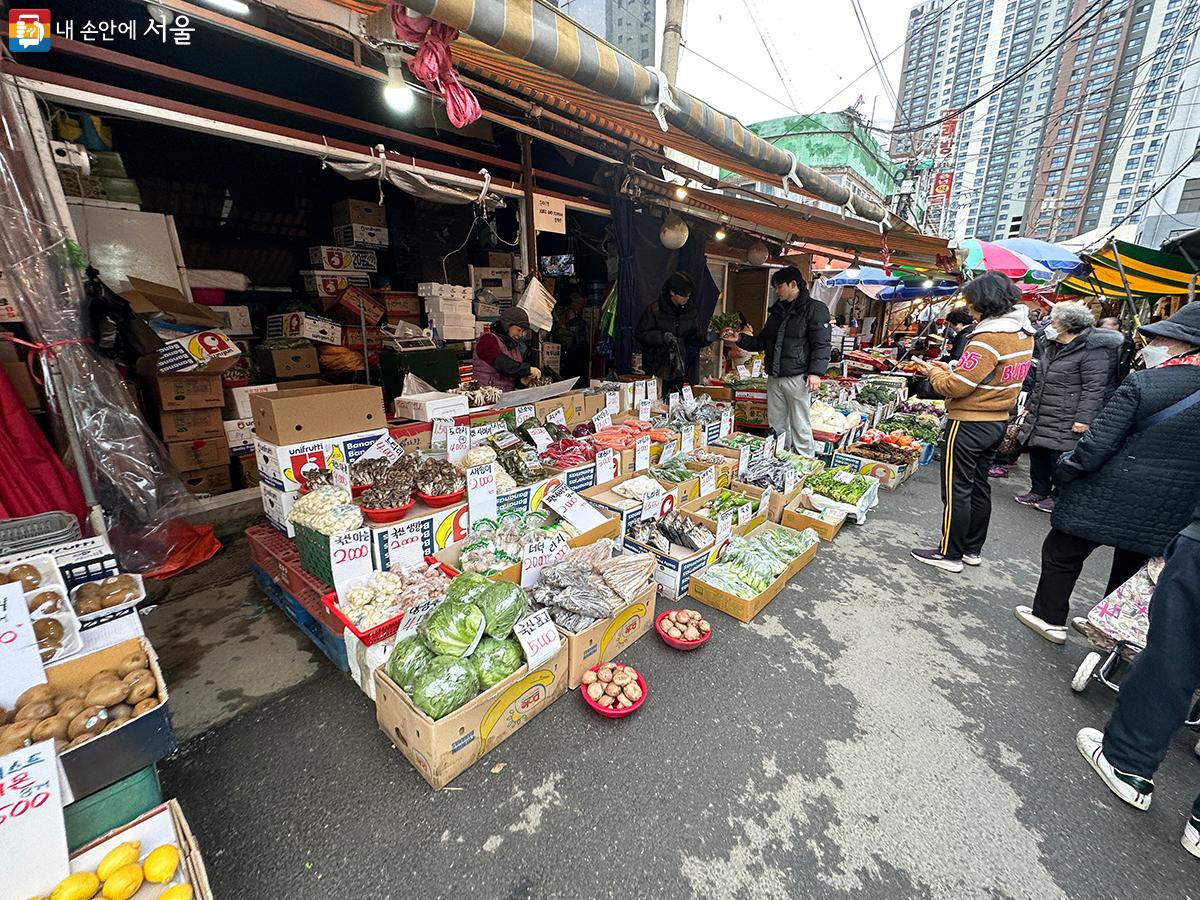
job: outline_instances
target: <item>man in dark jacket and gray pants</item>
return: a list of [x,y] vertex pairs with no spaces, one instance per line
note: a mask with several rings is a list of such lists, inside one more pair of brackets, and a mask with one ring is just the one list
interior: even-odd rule
[[786,438],[794,452],[811,457],[815,452],[810,421],[811,393],[819,389],[821,378],[827,373],[831,352],[831,322],[829,310],[823,303],[811,297],[799,269],[790,266],[778,270],[770,279],[778,300],[770,309],[766,322],[758,335],[737,335],[730,330],[721,336],[728,343],[753,352],[763,351],[767,381],[769,425],[782,438]]

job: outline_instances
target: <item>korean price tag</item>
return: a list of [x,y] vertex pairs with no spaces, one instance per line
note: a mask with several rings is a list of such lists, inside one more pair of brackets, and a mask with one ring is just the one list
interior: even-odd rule
[[611,412],[608,409],[602,410],[592,417],[592,423],[597,433],[607,428],[611,427],[612,423]]
[[642,381],[634,382],[634,403],[639,404],[646,399],[646,382]]
[[748,468],[752,455],[752,448],[748,444],[742,446],[739,451],[738,473],[739,477],[745,474]]
[[761,376],[762,372],[762,361],[759,359],[755,359],[751,361],[751,375],[756,378]]
[[739,379],[743,380],[747,380],[751,375],[744,365],[738,364],[736,367],[736,373]]
[[711,465],[709,468],[701,472],[699,477],[700,483],[700,496],[706,496],[712,494],[717,490],[716,467]]
[[737,524],[740,528],[752,519],[753,515],[750,504],[746,503],[737,507]]
[[644,497],[641,515],[643,521],[657,518],[662,511],[663,505],[663,500],[665,493],[661,487],[656,487],[648,492]]
[[686,425],[681,430],[681,452],[685,454],[691,454],[695,448],[695,426],[691,425]]
[[764,442],[763,458],[770,458],[776,456],[776,439],[774,435],[768,435]]
[[693,390],[690,385],[684,385],[682,389],[682,397],[684,402],[690,405],[694,403],[695,401]]
[[433,421],[433,428],[431,442],[431,447],[435,449],[446,447],[449,429],[454,425],[453,419],[445,418],[435,418]]
[[722,411],[721,424],[720,432],[722,437],[728,436],[733,431],[733,414],[731,410],[727,409]]
[[676,439],[667,443],[663,448],[659,462],[659,466],[666,466],[678,453],[678,440]]
[[651,418],[651,411],[652,405],[651,401],[643,399],[638,403],[639,415],[639,420],[642,422],[649,422]]
[[681,402],[681,396],[679,392],[670,392],[668,399],[668,403],[669,413],[673,413]]
[[518,622],[513,630],[525,653],[529,671],[533,672],[556,655],[561,647],[561,638],[551,618],[548,610],[543,609]]
[[797,474],[794,468],[789,467],[785,472],[784,479],[785,484],[784,489],[784,494],[791,494],[795,489],[797,482]]
[[719,545],[729,538],[732,532],[734,515],[732,511],[721,513],[718,517],[716,536],[716,544]]
[[658,384],[656,379],[649,379],[646,383],[646,398],[653,402],[659,400],[658,391]]
[[369,576],[373,570],[372,560],[371,531],[367,527],[353,531],[334,535],[329,538],[329,556],[334,585],[340,597],[346,584],[352,579],[362,576]]
[[534,441],[539,454],[545,452],[552,442],[549,432],[545,428],[537,427],[528,429],[528,434]]
[[363,454],[363,459],[381,458],[394,465],[404,454],[403,448],[389,435],[384,435]]
[[495,519],[497,508],[497,485],[495,472],[496,462],[488,462],[468,469],[466,473],[468,489],[468,505],[470,522],[474,523],[484,519]]
[[411,607],[404,615],[396,635],[397,640],[414,636],[419,626],[438,608],[445,599],[445,595],[443,594],[418,603]]
[[562,407],[558,407],[547,414],[546,421],[557,424],[562,427],[566,427],[566,422],[565,413]]
[[4,890],[7,897],[42,896],[53,885],[65,878],[70,872],[59,772],[53,740],[48,739],[0,756],[0,857],[6,861]]
[[769,514],[769,504],[774,491],[773,488],[768,487],[764,489],[759,502],[759,511],[765,515]]
[[844,484],[848,484],[852,482],[854,477],[853,473],[846,471],[839,471],[834,473],[834,477],[837,482]]
[[330,469],[333,485],[343,489],[348,492],[352,491],[352,484],[349,467],[349,464],[342,460],[333,460],[330,464]]
[[423,536],[420,524],[416,522],[400,523],[390,526],[388,537],[388,558],[389,568],[402,569],[414,567],[423,563],[425,558],[425,549]]
[[594,506],[565,484],[560,482],[546,490],[543,501],[550,508],[559,514],[581,532],[589,530],[605,523],[606,519]]
[[595,478],[596,484],[602,484],[612,480],[617,477],[614,449],[610,448],[605,448],[597,451],[595,459]]
[[560,534],[553,537],[532,541],[523,548],[522,559],[521,586],[527,588],[536,587],[542,569],[565,558],[569,549],[566,541]]
[[38,647],[33,631],[27,605],[19,583],[13,584],[0,584],[0,706],[12,710],[16,700],[27,688],[46,681]]
[[450,462],[455,463],[462,459],[471,448],[471,428],[467,426],[453,426],[448,429],[447,444],[447,457]]
[[515,408],[515,421],[518,426],[526,421],[535,417],[535,409],[533,405],[522,405]]
[[606,398],[606,410],[610,415],[614,415],[620,412],[620,391],[607,391],[605,396]]
[[650,449],[651,441],[648,435],[636,439],[635,444],[635,463],[634,467],[636,471],[642,471],[649,468],[650,464]]

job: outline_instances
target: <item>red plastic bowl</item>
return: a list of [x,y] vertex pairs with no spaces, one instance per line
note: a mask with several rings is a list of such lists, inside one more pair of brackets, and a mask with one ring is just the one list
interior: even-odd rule
[[[648,697],[648,690],[644,678],[639,670],[637,678],[637,682],[642,691],[642,697],[626,709],[606,708],[600,705],[589,696],[586,691],[587,685],[582,683],[579,687],[580,694],[587,705],[596,713],[606,718],[622,718],[632,713],[641,707]],[[604,664],[591,667],[590,671],[597,672]]]
[[423,503],[432,508],[440,508],[449,506],[462,501],[466,495],[466,488],[450,494],[440,495],[429,495],[422,492],[418,491],[416,495]]
[[402,520],[414,506],[416,501],[414,497],[405,505],[392,508],[375,509],[362,507],[363,515],[371,522],[377,524],[389,524]]
[[351,493],[354,498],[358,497],[367,490],[373,487],[373,483],[367,483],[369,484],[357,485],[352,485]]
[[710,631],[706,633],[699,639],[695,641],[687,641],[673,638],[666,633],[661,623],[665,617],[676,610],[666,610],[657,616],[655,622],[656,631],[661,639],[669,646],[682,651],[690,651],[698,648],[707,642],[712,634],[710,623]]

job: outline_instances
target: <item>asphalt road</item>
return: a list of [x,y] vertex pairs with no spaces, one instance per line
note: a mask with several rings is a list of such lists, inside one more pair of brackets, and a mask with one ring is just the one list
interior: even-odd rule
[[[370,700],[328,663],[292,689],[196,738],[163,767],[164,790],[179,797],[201,844],[217,898],[272,898],[547,897],[1079,898],[1200,896],[1200,864],[1177,844],[1199,780],[1193,733],[1182,730],[1156,782],[1154,807],[1140,814],[1113,798],[1077,754],[1072,739],[1079,726],[1103,726],[1113,698],[1099,685],[1078,696],[1067,685],[1086,647],[1052,647],[1018,625],[1010,609],[1031,596],[1047,517],[1010,501],[1025,485],[1016,479],[997,483],[996,513],[983,567],[952,577],[909,561],[907,548],[930,543],[940,510],[935,470],[927,470],[883,500],[865,527],[848,526],[750,626],[713,613],[714,639],[701,651],[682,655],[649,634],[626,652],[650,684],[647,704],[628,720],[601,720],[569,693],[441,792],[432,791],[378,729]],[[1077,595],[1076,614],[1100,591],[1108,553],[1094,558]],[[259,656],[262,672],[292,662]]]

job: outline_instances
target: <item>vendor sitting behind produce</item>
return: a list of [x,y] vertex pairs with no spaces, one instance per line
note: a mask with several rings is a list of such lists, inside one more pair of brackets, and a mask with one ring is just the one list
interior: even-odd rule
[[522,338],[526,336],[530,328],[528,314],[522,309],[514,307],[502,312],[499,318],[476,342],[473,357],[473,377],[482,387],[492,386],[505,391],[514,390],[519,382],[523,385],[541,376],[540,370],[525,363],[519,345]]

